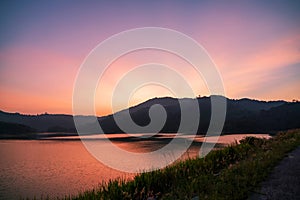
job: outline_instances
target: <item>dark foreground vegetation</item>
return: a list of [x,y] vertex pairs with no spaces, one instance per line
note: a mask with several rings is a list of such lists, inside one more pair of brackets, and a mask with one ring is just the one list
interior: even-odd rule
[[269,140],[250,137],[244,139],[238,144],[233,144],[221,150],[216,150],[211,152],[204,158],[197,158],[179,162],[164,169],[140,174],[130,181],[118,180],[113,180],[107,183],[101,185],[96,189],[84,192],[75,197],[66,197],[66,199],[190,199],[194,198],[205,199],[245,199],[253,192],[259,190],[259,185],[268,175],[274,167],[287,153],[300,145],[300,130],[299,129],[279,133]]

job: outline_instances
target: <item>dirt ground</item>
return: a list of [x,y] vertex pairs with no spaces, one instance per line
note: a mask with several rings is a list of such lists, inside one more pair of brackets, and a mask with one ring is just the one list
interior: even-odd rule
[[299,147],[288,154],[274,169],[268,179],[261,184],[261,188],[256,190],[250,197],[249,200],[289,200],[300,200],[300,147]]

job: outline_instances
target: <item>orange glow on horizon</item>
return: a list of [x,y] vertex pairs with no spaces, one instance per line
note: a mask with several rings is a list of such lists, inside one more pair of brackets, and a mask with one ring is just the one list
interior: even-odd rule
[[[145,2],[131,4],[107,3],[94,1],[88,4],[81,2],[60,2],[64,6],[56,5],[58,2],[35,2],[34,6],[30,3],[26,4],[4,3],[3,21],[0,25],[1,29],[0,54],[0,110],[27,114],[54,113],[72,114],[72,93],[77,74],[83,61],[92,49],[109,37],[120,32],[134,28],[147,26],[169,28],[184,33],[202,45],[216,64],[223,81],[226,97],[236,99],[245,97],[260,100],[282,100],[291,101],[295,99],[300,100],[300,53],[299,48],[300,44],[299,11],[299,2],[282,2],[272,3],[265,1],[222,3],[196,1],[192,3],[181,1],[171,3]],[[205,77],[201,77],[191,66],[180,58],[166,52],[145,50],[131,53],[118,59],[109,67],[100,81],[95,93],[95,101],[96,115],[101,116],[111,114],[113,111],[111,103],[114,89],[120,79],[129,71],[142,64],[153,63],[165,64],[183,76],[192,89],[194,95],[187,96],[181,84],[175,84],[174,90],[179,91],[177,96],[166,88],[154,84],[135,89],[130,98],[117,100],[114,109],[118,111],[145,101],[154,97],[172,96],[180,98],[184,97],[209,96],[210,92],[205,82]],[[171,80],[170,74],[163,70],[150,70],[137,75],[136,79],[158,76],[165,80]],[[126,91],[135,80],[120,87],[121,93]]]

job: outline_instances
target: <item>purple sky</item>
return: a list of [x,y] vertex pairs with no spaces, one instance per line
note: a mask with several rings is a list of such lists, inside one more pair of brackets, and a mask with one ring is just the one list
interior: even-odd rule
[[[205,48],[218,67],[224,83],[226,95],[231,98],[239,98],[246,97],[265,100],[285,99],[284,100],[300,99],[300,79],[300,1],[148,1],[124,1],[120,2],[88,1],[2,1],[0,8],[0,100],[1,110],[36,114],[41,112],[60,113],[72,113],[72,96],[73,84],[80,65],[91,50],[99,43],[112,35],[128,29],[153,26],[173,29],[181,32],[193,38]],[[134,97],[132,105],[152,97],[168,95],[163,89],[155,87],[147,87],[143,92],[139,91]],[[106,114],[111,112],[109,104],[98,114]],[[103,91],[104,96],[112,90],[108,85]],[[206,91],[198,90],[198,94],[209,95]],[[125,68],[132,60],[120,65]],[[195,85],[197,80],[191,80]]]

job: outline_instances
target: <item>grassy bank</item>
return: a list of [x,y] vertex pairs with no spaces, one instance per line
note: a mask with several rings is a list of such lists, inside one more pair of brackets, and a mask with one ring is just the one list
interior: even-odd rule
[[153,196],[157,199],[190,199],[194,197],[199,197],[199,199],[245,199],[250,193],[256,189],[260,182],[264,180],[273,168],[287,153],[300,145],[300,130],[290,130],[292,131],[283,132],[268,140],[264,139],[259,139],[250,137],[241,141],[241,144],[233,144],[221,150],[212,151],[204,158],[191,159],[177,163],[164,169],[138,175],[131,181],[114,180],[102,185],[97,189],[79,194],[78,196],[65,199],[146,199]]

